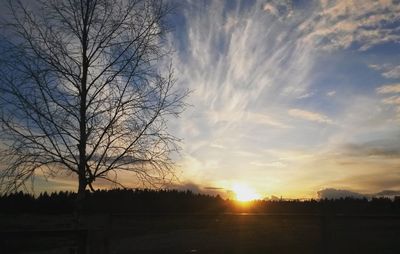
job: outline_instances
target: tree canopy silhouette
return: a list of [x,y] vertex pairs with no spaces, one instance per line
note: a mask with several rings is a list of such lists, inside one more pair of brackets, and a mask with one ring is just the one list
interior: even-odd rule
[[83,196],[88,186],[91,190],[97,179],[102,179],[119,184],[117,177],[120,172],[132,173],[142,182],[157,184],[173,176],[171,153],[177,150],[179,140],[168,132],[167,123],[169,118],[180,114],[185,106],[183,100],[188,91],[176,89],[172,66],[168,62],[169,51],[165,47],[165,36],[168,31],[166,17],[171,9],[161,1],[151,0],[42,0],[33,2],[8,1],[10,14],[3,25],[3,36],[1,40],[2,55],[0,73],[0,114],[3,166],[0,175],[2,192],[16,191],[36,174],[51,176],[76,174],[78,181],[78,197]]
[[[374,198],[370,199],[350,198],[310,200],[259,200],[248,202],[244,205],[234,200],[225,199],[218,196],[196,193],[189,190],[183,191],[159,189],[111,189],[88,193],[82,211],[87,214],[106,213],[137,213],[145,215],[170,214],[206,214],[239,213],[243,212],[267,214],[318,215],[399,215],[400,209],[400,196],[393,199],[385,198]],[[44,214],[48,213],[59,214],[70,214],[74,209],[74,202],[77,194],[73,192],[41,193],[38,197],[21,191],[0,196],[0,211],[4,214],[20,214],[33,213]]]

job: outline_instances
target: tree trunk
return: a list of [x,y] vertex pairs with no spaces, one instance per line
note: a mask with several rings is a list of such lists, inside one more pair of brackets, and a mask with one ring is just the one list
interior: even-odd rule
[[82,234],[82,233],[85,228],[84,217],[83,213],[84,209],[84,205],[86,196],[86,180],[84,176],[79,175],[79,183],[77,197],[75,201],[76,203],[75,202],[74,221],[75,219],[74,226],[75,230],[77,230],[78,234],[76,237],[77,241],[76,243],[77,245],[77,254],[86,254],[87,245],[86,242],[86,234]]
[[[79,108],[80,114],[79,131],[80,129],[79,146],[79,158],[78,171],[79,183],[77,196],[76,203],[76,209],[77,229],[81,230],[86,227],[84,219],[83,212],[85,201],[87,181],[86,176],[86,167],[87,159],[86,154],[87,136],[86,115],[87,111],[86,107],[87,99],[87,82],[89,63],[87,56],[87,40],[88,32],[87,28],[89,5],[90,1],[86,1],[86,12],[81,14],[83,18],[82,37],[82,71],[80,93],[80,106]],[[78,254],[86,254],[86,241],[80,236],[77,237],[79,238],[78,245]]]
[[76,215],[76,219],[77,219],[79,224],[81,224],[82,220],[82,215],[85,201],[86,193],[86,181],[84,177],[79,176],[79,183],[76,201],[75,211]]
[[83,22],[82,33],[82,74],[81,78],[79,114],[80,117],[79,122],[79,142],[78,146],[79,152],[78,175],[79,179],[79,183],[76,204],[76,210],[79,223],[82,223],[82,212],[85,200],[85,192],[87,184],[86,173],[86,165],[87,161],[86,152],[87,138],[88,138],[86,122],[87,120],[86,116],[87,110],[87,83],[89,63],[87,56],[87,46],[88,32],[87,27],[89,7],[90,1],[86,1],[86,6],[85,13],[82,13]]

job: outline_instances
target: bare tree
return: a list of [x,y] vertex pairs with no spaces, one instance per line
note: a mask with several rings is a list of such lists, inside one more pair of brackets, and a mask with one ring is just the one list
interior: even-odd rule
[[170,116],[178,116],[184,108],[183,100],[188,91],[175,89],[172,67],[164,59],[170,52],[163,47],[166,31],[166,16],[170,10],[162,1],[150,0],[48,0],[29,2],[30,8],[20,1],[10,0],[8,4],[11,16],[4,25],[1,46],[3,50],[0,69],[1,136],[3,149],[2,157],[4,165],[0,172],[2,191],[12,191],[21,187],[36,174],[55,177],[64,174],[68,175],[75,174],[78,180],[78,198],[83,198],[86,188],[93,189],[96,179],[104,179],[118,184],[117,174],[123,171],[133,173],[141,182],[160,183],[173,174],[171,153],[177,150],[177,139],[168,132],[166,124]]

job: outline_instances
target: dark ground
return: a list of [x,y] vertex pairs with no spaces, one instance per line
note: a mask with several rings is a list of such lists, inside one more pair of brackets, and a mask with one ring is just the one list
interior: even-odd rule
[[[400,253],[400,217],[392,216],[328,216],[284,214],[278,215],[256,214],[185,215],[138,215],[121,214],[112,216],[98,215],[88,216],[88,230],[86,243],[88,247],[89,253],[119,253],[123,254],[134,253],[294,253],[377,253],[381,254]],[[0,223],[2,234],[0,253],[68,253],[76,247],[77,231],[70,231],[71,217],[63,215],[9,215],[0,217]]]

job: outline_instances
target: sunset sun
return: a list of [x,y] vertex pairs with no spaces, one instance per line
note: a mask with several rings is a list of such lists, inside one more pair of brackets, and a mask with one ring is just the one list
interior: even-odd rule
[[248,186],[243,184],[234,184],[232,188],[235,196],[235,199],[238,201],[244,202],[253,200],[262,198],[261,197],[260,194],[255,191],[255,190]]

